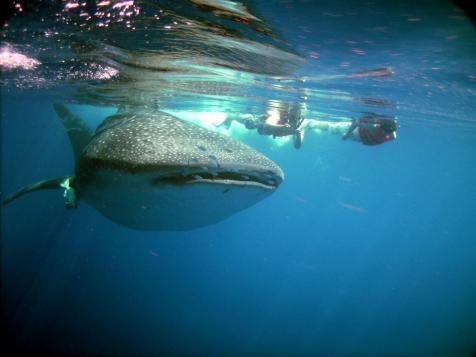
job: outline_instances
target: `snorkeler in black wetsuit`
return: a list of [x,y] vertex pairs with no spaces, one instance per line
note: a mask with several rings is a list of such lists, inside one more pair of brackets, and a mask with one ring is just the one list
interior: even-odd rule
[[302,104],[298,103],[294,103],[291,105],[285,105],[279,112],[279,119],[275,122],[271,122],[268,115],[265,114],[257,116],[247,115],[229,115],[225,121],[221,125],[228,129],[233,121],[237,121],[243,125],[248,129],[256,129],[260,135],[268,135],[274,138],[278,137],[293,136],[294,148],[299,149],[302,143],[302,133],[299,128],[304,120],[302,113]]
[[274,139],[276,137],[293,136],[293,142],[296,149],[300,148],[302,144],[302,133],[299,128],[302,123],[304,119],[301,106],[299,103],[295,103],[290,106],[288,111],[281,113],[279,122],[275,124],[271,124],[263,120],[258,124],[257,129],[258,133],[262,135],[272,135]]
[[342,137],[343,140],[350,138],[361,142],[365,145],[377,145],[382,144],[388,141],[396,139],[397,122],[395,118],[382,115],[378,115],[373,113],[368,113],[364,117],[353,120],[351,125],[347,131]]

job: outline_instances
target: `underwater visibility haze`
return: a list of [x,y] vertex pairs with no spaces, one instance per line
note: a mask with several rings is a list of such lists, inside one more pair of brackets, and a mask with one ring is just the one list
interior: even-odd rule
[[372,1],[284,0],[262,1],[192,0],[64,0],[14,1],[3,15],[0,36],[1,146],[1,257],[3,349],[9,353],[107,355],[416,356],[472,356],[476,350],[476,27],[462,1],[433,0]]

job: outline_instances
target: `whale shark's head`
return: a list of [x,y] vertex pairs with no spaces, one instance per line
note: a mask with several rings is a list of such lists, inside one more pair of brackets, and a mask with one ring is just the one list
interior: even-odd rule
[[273,161],[243,143],[176,118],[163,112],[122,113],[112,116],[105,120],[84,150],[77,167],[75,182],[80,197],[115,222],[135,229],[156,230],[185,230],[215,223],[254,204],[273,192],[283,180],[283,172]]

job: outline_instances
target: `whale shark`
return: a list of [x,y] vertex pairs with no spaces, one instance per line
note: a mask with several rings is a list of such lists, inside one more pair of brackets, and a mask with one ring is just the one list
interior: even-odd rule
[[84,201],[113,222],[132,229],[177,231],[193,229],[217,223],[253,205],[273,193],[284,179],[283,172],[277,164],[259,152],[239,141],[196,125],[159,110],[124,110],[108,117],[93,131],[63,104],[55,103],[54,108],[69,136],[75,158],[75,168],[72,174],[35,183],[22,188],[9,196],[3,201],[4,205],[25,194],[36,190],[58,188],[63,189],[67,208],[76,208],[79,201]]

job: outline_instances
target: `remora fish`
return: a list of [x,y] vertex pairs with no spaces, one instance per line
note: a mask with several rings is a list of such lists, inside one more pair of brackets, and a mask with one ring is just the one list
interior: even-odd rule
[[76,207],[78,199],[83,200],[114,222],[134,229],[147,230],[186,230],[213,224],[251,206],[274,192],[283,179],[283,172],[273,161],[243,143],[184,121],[164,112],[124,112],[106,118],[93,134],[80,119],[76,117],[62,104],[55,104],[55,109],[67,130],[76,158],[76,167],[73,175],[39,182],[25,187],[6,198],[3,204],[7,204],[19,196],[35,190],[53,188],[64,188],[64,196],[68,207]]

